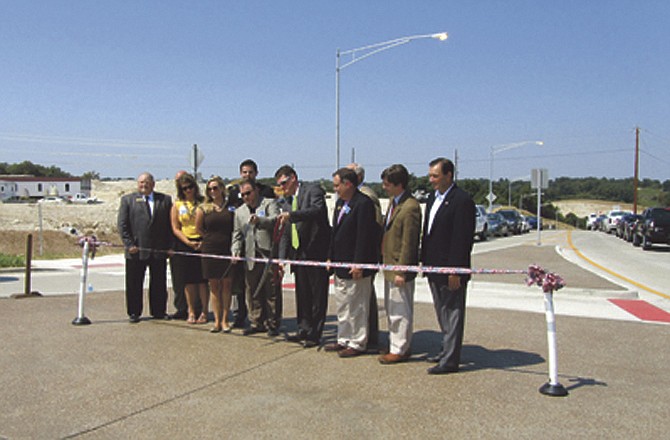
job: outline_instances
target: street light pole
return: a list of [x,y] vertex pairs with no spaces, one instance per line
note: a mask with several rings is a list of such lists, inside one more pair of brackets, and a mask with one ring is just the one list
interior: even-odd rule
[[498,153],[520,147],[529,144],[534,144],[540,146],[544,145],[543,141],[524,141],[520,142],[500,145],[495,145],[490,147],[490,163],[489,186],[489,192],[487,197],[488,201],[488,212],[491,212],[493,199],[494,197],[492,183],[493,179],[494,161],[494,155]]
[[[449,36],[446,32],[432,34],[418,35],[399,38],[358,48],[344,51],[337,50],[336,55],[336,169],[340,169],[340,71],[345,68],[355,63],[371,56],[375,54],[410,42],[414,40],[429,38],[445,41]],[[351,54],[351,60],[341,65],[341,56]]]

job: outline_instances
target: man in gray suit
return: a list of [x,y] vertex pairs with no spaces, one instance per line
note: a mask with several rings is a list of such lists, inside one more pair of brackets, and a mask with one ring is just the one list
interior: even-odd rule
[[126,269],[125,288],[127,312],[131,323],[139,323],[143,307],[143,289],[145,273],[148,266],[150,279],[149,292],[150,313],[154,319],[166,319],[167,299],[166,266],[167,252],[172,246],[173,238],[170,222],[170,212],[172,205],[171,197],[154,191],[155,183],[153,176],[149,173],[142,173],[137,180],[138,191],[122,197],[118,215],[118,230],[125,247]]
[[[231,248],[233,256],[241,256],[261,258],[272,258],[273,240],[273,233],[276,219],[279,212],[279,208],[274,199],[265,198],[259,195],[259,190],[257,184],[254,180],[246,179],[239,184],[240,195],[245,203],[235,211],[234,228]],[[245,281],[246,301],[249,307],[248,317],[251,325],[244,330],[245,335],[268,331],[269,336],[277,336],[281,318],[281,302],[277,295],[282,293],[272,285],[272,277],[267,273],[271,268],[266,265],[246,260]]]

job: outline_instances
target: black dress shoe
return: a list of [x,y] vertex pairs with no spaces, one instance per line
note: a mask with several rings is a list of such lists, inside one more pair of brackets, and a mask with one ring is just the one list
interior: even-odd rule
[[139,323],[140,321],[140,319],[138,315],[132,314],[130,315],[129,316],[129,322],[132,323]]
[[152,316],[152,319],[157,320],[170,320],[172,319],[169,314],[165,314],[161,315],[156,315]]
[[279,331],[276,329],[269,329],[267,333],[267,335],[271,337],[275,337],[279,335]]
[[424,359],[428,362],[433,363],[439,363],[440,359],[441,361],[441,357],[438,353],[438,355],[430,356],[428,356]]
[[248,335],[265,332],[267,330],[263,327],[254,327],[252,326],[247,328],[243,331],[243,335],[247,336]]
[[307,339],[302,343],[304,349],[305,348],[312,348],[317,346],[320,344],[316,341]]
[[306,339],[306,334],[302,333],[295,333],[297,334],[289,335],[286,337],[286,341],[300,343]]
[[427,373],[433,375],[446,374],[459,372],[457,367],[453,367],[436,365],[436,366],[427,369]]

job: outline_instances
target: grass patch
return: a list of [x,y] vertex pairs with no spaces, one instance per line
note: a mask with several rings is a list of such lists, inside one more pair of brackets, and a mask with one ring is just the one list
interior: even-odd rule
[[12,255],[8,255],[0,253],[0,268],[13,267],[25,267],[25,261],[22,256]]

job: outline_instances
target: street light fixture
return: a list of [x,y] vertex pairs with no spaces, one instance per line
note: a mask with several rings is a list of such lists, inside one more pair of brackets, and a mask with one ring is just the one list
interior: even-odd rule
[[544,145],[543,141],[523,141],[521,142],[491,146],[490,149],[490,166],[489,187],[489,191],[487,196],[488,204],[488,212],[491,212],[492,208],[492,202],[494,201],[494,197],[492,185],[494,164],[494,155],[498,153],[520,147],[529,144],[534,144],[540,146]]
[[[440,41],[446,41],[449,35],[445,32],[437,33],[404,37],[349,50],[343,51],[337,50],[336,55],[336,169],[340,169],[340,71],[345,68],[350,66],[355,63],[378,53],[410,42],[414,40],[431,38]],[[344,64],[340,64],[340,56],[351,54],[351,59]]]

